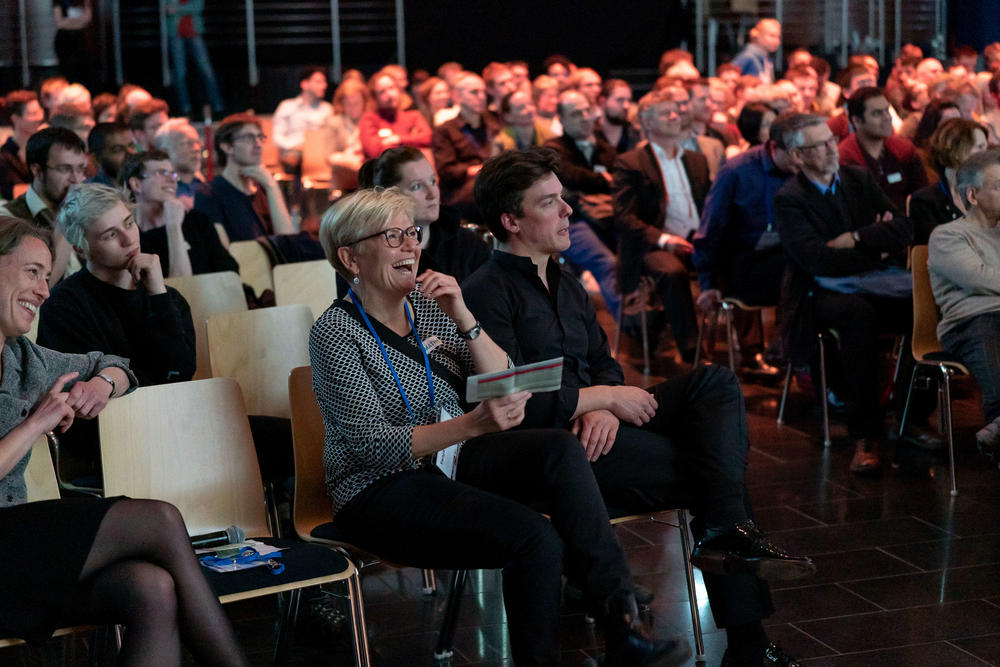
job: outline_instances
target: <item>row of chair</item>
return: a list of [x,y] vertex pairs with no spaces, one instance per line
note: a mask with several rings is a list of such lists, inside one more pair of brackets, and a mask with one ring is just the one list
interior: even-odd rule
[[[958,496],[954,458],[954,440],[951,405],[951,378],[957,375],[968,376],[970,371],[956,358],[944,352],[937,335],[937,326],[941,317],[933,296],[928,268],[928,245],[912,246],[910,257],[910,268],[912,275],[913,327],[910,345],[915,364],[909,384],[904,408],[900,421],[898,435],[903,437],[913,390],[921,373],[938,378],[937,389],[939,393],[940,429],[947,437],[950,473],[951,495]],[[734,298],[723,298],[715,312],[704,317],[700,325],[695,363],[698,364],[703,336],[709,328],[710,350],[715,346],[712,331],[721,314],[725,319],[728,360],[730,368],[735,371],[735,351],[738,345],[733,329],[733,314],[736,309],[752,311],[761,310],[760,306],[749,306]],[[837,340],[837,331],[828,331],[817,334],[819,357],[823,437],[824,446],[831,447],[826,377],[826,345]],[[777,422],[779,426],[784,425],[784,413],[793,368],[790,363],[787,368]],[[906,339],[905,335],[900,345],[893,382],[898,374]]]

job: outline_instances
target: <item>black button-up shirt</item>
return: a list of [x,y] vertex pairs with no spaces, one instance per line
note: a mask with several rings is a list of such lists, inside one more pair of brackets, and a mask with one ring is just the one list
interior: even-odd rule
[[462,285],[465,301],[491,338],[519,365],[562,356],[564,360],[562,388],[555,392],[534,395],[529,402],[522,427],[567,427],[577,407],[579,389],[597,385],[623,385],[624,378],[620,365],[611,357],[606,334],[599,324],[588,294],[573,275],[550,259],[546,267],[547,289],[539,277],[536,265],[528,258],[496,250],[488,262],[471,275]]

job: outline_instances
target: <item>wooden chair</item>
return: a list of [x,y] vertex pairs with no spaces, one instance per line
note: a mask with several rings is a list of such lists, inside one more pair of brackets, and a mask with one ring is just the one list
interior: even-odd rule
[[247,306],[242,282],[236,273],[229,271],[182,277],[172,277],[165,280],[166,284],[178,290],[189,304],[196,335],[196,370],[193,379],[203,379],[211,376],[206,323],[209,317],[222,313],[247,311]]
[[[322,460],[325,432],[321,414],[312,386],[311,366],[302,366],[291,370],[288,381],[295,466],[295,488],[292,512],[292,519],[296,533],[300,539],[350,551],[354,548],[336,533],[331,520],[331,502],[326,493],[325,474]],[[436,585],[433,570],[423,570],[424,593],[429,595],[435,593]]]
[[[147,387],[111,402],[101,415],[100,430],[105,489],[110,494],[163,500],[174,504],[180,511],[191,535],[217,531],[233,524],[243,528],[247,535],[269,538],[273,534],[267,524],[262,482],[240,387],[232,378],[211,379]],[[357,570],[349,558],[321,547],[298,542],[265,539],[284,548],[285,573],[274,575],[264,572],[217,573],[206,570],[206,576],[222,603],[277,593],[291,593],[291,598],[279,620],[275,662],[281,665],[288,641],[283,625],[294,617],[301,588],[342,581],[346,583],[354,628],[354,644],[358,665],[369,664],[362,600]]]
[[307,304],[311,309],[315,320],[337,299],[336,273],[328,261],[324,260],[312,261],[278,265],[274,267],[273,276],[276,304],[280,306],[290,304]]
[[913,331],[911,343],[912,354],[916,362],[909,385],[904,410],[900,421],[899,434],[902,438],[909,410],[911,397],[918,373],[922,371],[939,374],[938,392],[941,398],[941,427],[947,436],[952,496],[958,496],[955,468],[950,382],[953,374],[970,375],[968,369],[955,357],[945,352],[937,336],[937,326],[939,322],[939,314],[932,290],[928,268],[928,245],[917,245],[911,249],[911,270],[913,281]]
[[240,267],[239,273],[242,281],[251,286],[258,295],[266,289],[273,289],[272,267],[266,251],[255,239],[246,241],[234,241],[229,244],[228,250]]
[[213,223],[218,237],[223,246],[228,250],[231,243],[225,226],[220,223]]
[[249,414],[288,418],[290,414],[287,386],[287,377],[293,368],[309,364],[308,341],[309,331],[314,321],[312,311],[303,303],[241,312],[217,314],[208,319],[207,332],[212,374],[215,377],[230,377],[238,381],[246,398]]

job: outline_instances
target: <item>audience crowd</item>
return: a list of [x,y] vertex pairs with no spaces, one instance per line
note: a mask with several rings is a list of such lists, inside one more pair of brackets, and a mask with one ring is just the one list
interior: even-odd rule
[[[908,344],[899,345],[895,388],[882,386],[894,340],[911,334],[914,317],[910,249],[927,244],[940,343],[970,370],[982,389],[985,424],[976,437],[981,452],[1000,459],[1000,151],[1000,44],[958,49],[946,64],[907,44],[891,64],[857,53],[836,73],[820,55],[786,46],[787,62],[774,61],[783,39],[778,20],[762,19],[732,61],[701,73],[686,50],[666,51],[651,90],[553,55],[534,74],[523,61],[492,62],[478,72],[451,61],[433,73],[388,64],[368,78],[349,69],[332,93],[326,67],[303,67],[296,96],[282,101],[271,116],[237,112],[208,127],[193,123],[135,84],[99,94],[59,76],[1,98],[10,129],[0,150],[0,216],[27,221],[0,251],[0,290],[14,294],[0,305],[5,372],[15,336],[25,333],[23,307],[38,319],[37,345],[69,355],[66,368],[112,368],[111,397],[133,386],[190,380],[195,372],[195,329],[187,301],[164,279],[240,269],[228,244],[258,240],[272,264],[327,258],[338,271],[342,298],[317,321],[311,340],[314,385],[328,430],[323,460],[337,524],[373,550],[411,566],[505,567],[505,592],[515,659],[532,664],[553,660],[559,571],[581,586],[605,626],[610,665],[686,657],[680,642],[649,637],[634,622],[637,597],[604,510],[572,518],[566,495],[603,497],[607,506],[632,512],[684,505],[696,512],[694,562],[703,569],[716,624],[728,632],[724,665],[797,665],[768,639],[761,622],[774,610],[766,581],[807,577],[815,566],[774,546],[756,527],[745,487],[748,437],[740,387],[733,372],[699,365],[699,321],[718,317],[723,301],[737,302],[734,342],[745,378],[776,376],[786,364],[797,378],[827,376],[828,392],[815,398],[843,409],[854,448],[851,473],[881,475],[883,442],[899,414],[914,361]],[[462,412],[465,375],[563,356],[562,388],[550,395],[517,395]],[[590,282],[623,332],[648,340],[653,354],[674,355],[679,374],[647,392],[627,385],[583,284]],[[928,427],[935,396],[920,389],[911,397],[904,439],[921,448],[944,446]],[[19,242],[41,256],[49,278],[22,295],[9,281]],[[85,475],[100,476],[96,429],[86,420],[64,434]],[[457,478],[477,491],[426,474],[436,454],[458,440],[468,441]],[[20,489],[22,441],[0,433],[0,484]],[[278,453],[259,453],[265,479],[280,481],[290,473],[286,435]],[[433,519],[458,496],[493,516],[489,530],[476,528],[476,511]],[[496,447],[525,448],[517,466],[544,470],[529,484]],[[324,215],[308,205],[316,189],[340,200]],[[200,43],[200,24],[172,46],[183,71],[187,39]],[[206,602],[222,653],[230,652],[225,626]],[[766,338],[759,307],[775,307],[776,334]],[[60,28],[60,49],[74,50],[74,24]],[[537,500],[551,509],[551,525],[529,510]],[[411,540],[426,545],[426,555],[407,563]],[[63,422],[85,414],[74,396]],[[246,288],[252,307],[268,300]],[[212,77],[212,106],[223,106]]]

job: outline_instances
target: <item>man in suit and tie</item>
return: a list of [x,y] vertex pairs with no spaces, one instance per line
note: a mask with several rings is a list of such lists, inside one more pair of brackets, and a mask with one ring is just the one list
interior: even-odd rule
[[[816,331],[837,330],[848,415],[848,430],[856,445],[850,471],[867,475],[879,471],[878,449],[883,430],[884,414],[879,402],[878,341],[879,333],[909,333],[912,325],[912,305],[908,295],[889,296],[880,286],[866,286],[860,282],[845,290],[844,279],[864,274],[888,280],[891,264],[901,265],[912,236],[912,224],[898,212],[867,170],[852,166],[840,166],[836,137],[822,116],[813,116],[786,139],[786,147],[800,165],[800,172],[780,188],[775,198],[775,217],[780,239],[788,258],[782,293],[783,331],[791,360],[807,360],[813,350]],[[909,377],[908,372],[900,371],[900,379]]]
[[565,198],[573,209],[569,230],[571,245],[562,255],[578,269],[590,271],[599,285],[606,306],[612,314],[617,315],[620,305],[617,288],[617,260],[611,248],[615,246],[610,202],[611,182],[611,169],[617,156],[617,150],[595,132],[599,111],[584,93],[570,89],[560,95],[557,111],[564,134],[546,142],[545,146],[554,149],[560,156],[559,178],[565,189]]
[[649,143],[619,156],[614,166],[612,187],[615,219],[619,235],[619,282],[627,308],[638,303],[640,276],[647,275],[653,278],[666,310],[681,359],[688,364],[692,361],[695,353],[697,327],[689,277],[693,248],[691,240],[698,228],[700,212],[710,184],[707,160],[701,153],[683,150],[680,144],[687,135],[682,120],[688,109],[688,93],[681,85],[669,85],[644,96],[638,103],[638,117]]

